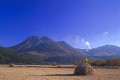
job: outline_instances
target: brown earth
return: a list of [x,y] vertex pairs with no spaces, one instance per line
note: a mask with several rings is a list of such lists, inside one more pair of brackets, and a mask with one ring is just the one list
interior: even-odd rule
[[109,69],[95,68],[96,72],[96,74],[92,76],[81,76],[73,75],[74,71],[74,68],[49,68],[33,67],[16,67],[14,68],[6,66],[0,66],[0,80],[120,80],[120,69]]

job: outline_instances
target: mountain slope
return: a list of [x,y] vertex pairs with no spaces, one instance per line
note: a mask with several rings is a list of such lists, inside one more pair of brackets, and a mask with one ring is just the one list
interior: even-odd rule
[[32,36],[26,39],[26,40],[19,44],[11,47],[10,48],[15,50],[19,50],[26,49],[36,46],[41,43],[42,43],[42,41],[39,37],[35,36]]
[[55,41],[50,38],[46,36],[41,37],[43,38],[39,38],[45,43],[57,43]]
[[[23,48],[25,47],[20,48],[22,47],[20,46],[26,46],[23,44],[27,44],[26,42],[30,42],[29,44],[32,44],[32,42],[28,41],[29,39],[29,38],[21,43],[19,43],[23,45],[18,46],[20,45],[18,43],[18,45],[11,47],[13,49],[17,51],[31,56],[40,60],[48,62],[58,62],[63,64],[67,64],[72,63],[75,61],[77,61],[81,59],[83,59],[86,57],[77,54],[68,50],[64,48],[55,41],[51,39],[48,37],[45,36],[39,39],[42,41],[36,40],[37,39],[33,37],[33,41],[36,43],[40,43],[34,46],[32,45],[31,46],[26,48],[27,47]],[[17,46],[18,49],[16,49],[16,46]],[[62,57],[63,59],[61,62]]]
[[64,48],[68,50],[69,51],[76,53],[80,55],[87,55],[83,52],[78,50],[71,46],[67,43],[64,41],[59,41],[58,43]]
[[106,45],[104,46],[103,46],[89,50],[90,51],[86,52],[89,56],[99,59],[103,59],[113,57],[117,57],[115,56],[119,57],[120,55],[120,47],[112,45]]
[[6,64],[13,63],[18,64],[22,63],[23,64],[27,64],[38,63],[38,61],[31,57],[20,53],[18,53],[15,51],[11,49],[3,47],[0,46],[0,64]]

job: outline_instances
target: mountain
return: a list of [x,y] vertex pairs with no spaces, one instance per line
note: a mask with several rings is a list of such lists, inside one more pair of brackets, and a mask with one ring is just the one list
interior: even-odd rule
[[27,49],[33,47],[37,46],[38,44],[42,43],[42,41],[39,37],[35,36],[32,36],[30,37],[21,43],[15,46],[11,47],[12,49],[17,50]]
[[91,57],[93,57],[99,59],[103,59],[113,57],[120,57],[120,47],[112,45],[104,45],[106,46],[97,47],[99,48],[94,48],[88,51],[85,51],[85,53],[86,53]]
[[70,45],[64,41],[59,41],[58,44],[62,46],[64,48],[71,52],[78,53],[76,54],[83,55],[87,55],[82,51],[80,51]]
[[55,41],[50,38],[46,36],[44,36],[40,39],[44,42],[47,43],[57,43]]
[[17,64],[22,64],[20,63],[24,64],[28,64],[39,63],[40,65],[40,61],[37,60],[31,57],[17,52],[11,49],[3,47],[0,46],[0,64],[8,64],[12,63]]
[[[87,49],[81,49],[75,48],[79,51],[81,51],[85,53],[87,52]],[[86,53],[86,55],[87,55],[87,54]]]
[[27,55],[31,56],[42,61],[51,62],[55,62],[65,64],[70,64],[74,62],[75,61],[77,61],[81,59],[82,59],[82,60],[86,57],[81,55],[74,53],[76,52],[70,52],[72,51],[68,50],[55,41],[50,38],[45,36],[41,38],[35,36],[31,36],[33,37],[30,37],[24,41],[19,44],[9,48],[16,50],[18,52],[23,53]]

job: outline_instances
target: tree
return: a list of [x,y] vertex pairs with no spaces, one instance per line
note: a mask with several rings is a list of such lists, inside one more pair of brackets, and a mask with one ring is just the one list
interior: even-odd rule
[[120,66],[120,59],[117,57],[113,58],[113,62],[112,60],[114,66]]
[[109,58],[111,59],[106,59],[105,64],[108,66],[113,66],[114,65],[113,62],[113,58]]
[[78,65],[78,61],[77,63],[76,61],[72,64],[77,65]]
[[92,60],[88,60],[88,64],[93,65],[94,61]]
[[94,63],[94,65],[99,66],[104,66],[105,65],[105,61],[103,60],[96,60]]
[[84,61],[80,60],[78,61],[78,65],[82,64],[83,62]]

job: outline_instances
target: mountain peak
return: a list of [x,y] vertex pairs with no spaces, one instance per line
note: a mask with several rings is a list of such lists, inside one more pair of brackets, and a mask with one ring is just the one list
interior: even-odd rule
[[19,44],[12,47],[10,48],[17,50],[30,48],[35,46],[43,42],[42,41],[38,36],[31,36],[29,37],[24,41]]
[[42,42],[42,40],[37,36],[31,36],[29,37],[24,41],[34,44],[38,43],[37,44]]
[[[98,49],[103,48],[120,48],[118,46],[112,45],[107,45],[109,44],[102,46],[98,47]],[[92,48],[95,49],[97,48]]]
[[113,47],[117,47],[119,46],[111,45],[108,44],[103,46],[109,47],[112,46]]
[[44,42],[51,43],[52,42],[56,42],[50,38],[46,36],[44,36],[40,39]]
[[31,37],[27,37],[30,38],[40,38],[37,36],[29,36]]

